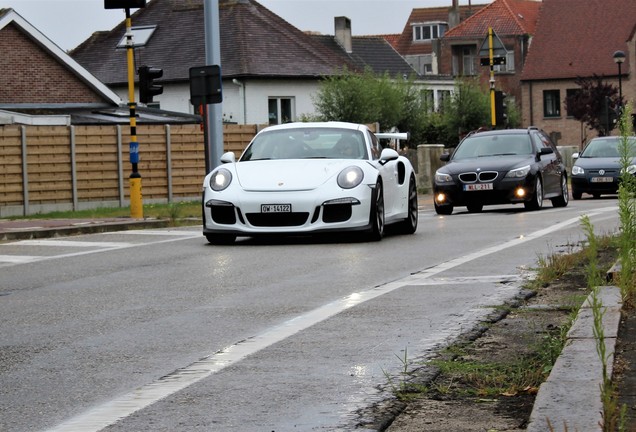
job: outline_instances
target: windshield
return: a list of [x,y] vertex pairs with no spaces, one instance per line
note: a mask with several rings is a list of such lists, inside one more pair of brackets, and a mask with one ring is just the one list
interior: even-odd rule
[[[585,158],[612,157],[617,158],[621,156],[621,145],[622,139],[619,137],[612,137],[614,138],[592,139],[581,153],[580,157]],[[627,138],[629,149],[628,153],[630,157],[636,157],[636,139],[632,138]]]
[[363,133],[355,130],[332,128],[307,128],[282,129],[264,132],[258,135],[246,150],[240,159],[242,161],[276,159],[296,159],[317,158],[340,159],[367,159],[367,151]]
[[453,155],[453,159],[459,159],[481,157],[511,155],[521,155],[532,154],[532,146],[528,134],[518,134],[514,135],[494,135],[476,136],[468,137],[461,142]]

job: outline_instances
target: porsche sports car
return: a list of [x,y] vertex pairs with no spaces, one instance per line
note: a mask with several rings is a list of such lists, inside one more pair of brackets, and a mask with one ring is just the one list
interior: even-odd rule
[[[615,136],[593,138],[580,154],[576,153],[573,156],[576,160],[572,168],[571,182],[572,186],[572,197],[576,200],[581,199],[583,193],[591,194],[595,199],[604,194],[617,194],[621,172],[621,137]],[[627,168],[627,172],[636,176],[636,138],[630,136],[627,141],[628,145],[628,154],[631,159],[631,163]]]
[[537,210],[542,208],[544,199],[550,199],[554,207],[566,207],[569,199],[567,172],[560,154],[548,135],[534,126],[527,129],[512,129],[477,132],[469,135],[462,140],[452,155],[446,153],[440,158],[447,163],[436,172],[434,179],[434,204],[436,212],[443,215],[451,215],[455,206],[466,206],[469,212],[481,212],[484,205],[523,203],[527,210]]
[[344,231],[364,233],[368,240],[377,241],[383,237],[385,225],[392,224],[402,233],[411,234],[417,230],[418,212],[416,177],[410,161],[392,148],[382,148],[379,138],[392,138],[405,139],[407,134],[374,134],[364,125],[339,122],[316,122],[312,123],[291,123],[265,128],[256,135],[237,161],[233,152],[225,153],[221,159],[222,165],[214,169],[205,177],[203,185],[203,234],[211,244],[230,244],[239,236],[248,236],[280,234],[308,234]]

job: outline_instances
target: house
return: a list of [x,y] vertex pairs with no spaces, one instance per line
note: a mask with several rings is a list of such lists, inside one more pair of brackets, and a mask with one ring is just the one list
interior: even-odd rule
[[[104,124],[129,124],[129,109],[123,103],[119,96],[27,21],[13,9],[0,9],[0,49],[3,54],[0,58],[0,69],[7,72],[0,74],[0,124],[55,125]],[[138,113],[139,124],[158,123],[195,123],[199,120],[194,116],[141,108]]]
[[633,0],[545,0],[541,9],[534,39],[528,53],[525,67],[521,76],[523,106],[522,110],[523,124],[535,125],[547,131],[563,145],[582,146],[596,134],[578,121],[568,116],[565,101],[567,95],[578,90],[575,80],[579,77],[602,76],[606,82],[619,87],[618,65],[614,61],[613,56],[616,51],[624,51],[626,58],[622,64],[620,81],[623,98],[632,104],[636,103],[636,80],[633,75],[636,68],[636,8]]
[[505,92],[513,99],[519,99],[521,95],[519,89],[520,74],[524,67],[529,46],[535,31],[541,2],[533,0],[495,0],[478,11],[455,27],[445,33],[440,42],[439,73],[456,76],[478,77],[485,88],[490,88],[490,66],[481,66],[481,58],[488,58],[488,52],[480,53],[484,44],[488,48],[487,38],[491,27],[495,35],[494,41],[499,47],[500,52],[498,55],[505,58],[505,64],[494,66],[494,87]]
[[[359,71],[370,68],[377,73],[386,73],[398,77],[409,76],[415,72],[383,38],[360,38],[351,36],[351,21],[345,17],[335,17],[335,36],[318,35],[302,32],[254,0],[219,0],[221,66],[223,94],[223,121],[230,123],[248,124],[279,123],[297,119],[305,114],[314,114],[312,97],[316,94],[323,79],[346,70]],[[163,70],[163,76],[155,82],[163,85],[163,94],[154,97],[160,108],[180,112],[195,112],[190,102],[189,71],[191,67],[205,65],[204,13],[202,0],[151,0],[145,8],[137,10],[131,18],[136,47],[134,56],[137,67],[145,65]],[[71,52],[72,57],[123,98],[127,98],[126,51],[122,44],[126,23],[122,23],[110,31],[97,32]]]
[[458,0],[453,0],[452,7],[442,7],[420,8],[413,9],[407,21],[401,34],[385,37],[416,71],[421,75],[438,75],[439,42],[446,32],[477,12],[486,5],[474,5],[458,6]]

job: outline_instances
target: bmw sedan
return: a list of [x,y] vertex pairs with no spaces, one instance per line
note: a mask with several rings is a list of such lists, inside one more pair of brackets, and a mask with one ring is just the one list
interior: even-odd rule
[[523,203],[527,210],[537,210],[542,208],[544,199],[550,199],[554,207],[565,207],[569,199],[567,173],[561,155],[547,134],[533,126],[527,129],[512,129],[477,132],[470,134],[462,140],[452,154],[445,154],[440,158],[447,163],[434,174],[434,204],[437,214],[450,215],[456,206],[466,206],[469,212],[481,212],[484,205],[509,204]]
[[[598,137],[591,140],[580,154],[573,155],[576,160],[573,166],[571,180],[573,199],[577,200],[582,198],[583,192],[597,198],[604,194],[617,194],[621,172],[621,137],[615,136],[609,137]],[[636,176],[636,138],[630,136],[627,140],[628,146],[628,160],[627,172]]]
[[370,240],[378,241],[382,238],[385,225],[393,224],[400,233],[411,234],[416,231],[418,220],[417,191],[415,173],[410,161],[391,148],[382,148],[378,138],[406,138],[406,134],[374,134],[364,125],[340,122],[317,122],[313,123],[292,123],[268,127],[257,134],[238,159],[230,151],[221,157],[222,164],[206,176],[203,183],[203,233],[211,244],[233,243],[237,236],[248,236],[280,234],[311,234],[331,232],[362,232]]

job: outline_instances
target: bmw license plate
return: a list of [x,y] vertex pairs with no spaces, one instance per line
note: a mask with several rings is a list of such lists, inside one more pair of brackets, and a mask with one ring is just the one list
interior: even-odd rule
[[489,190],[493,190],[493,184],[491,183],[477,183],[475,184],[468,184],[464,185],[464,191],[476,191]]
[[261,212],[264,213],[287,213],[291,212],[291,204],[262,204],[261,207]]
[[613,177],[592,177],[591,180],[592,183],[609,183],[613,182]]

